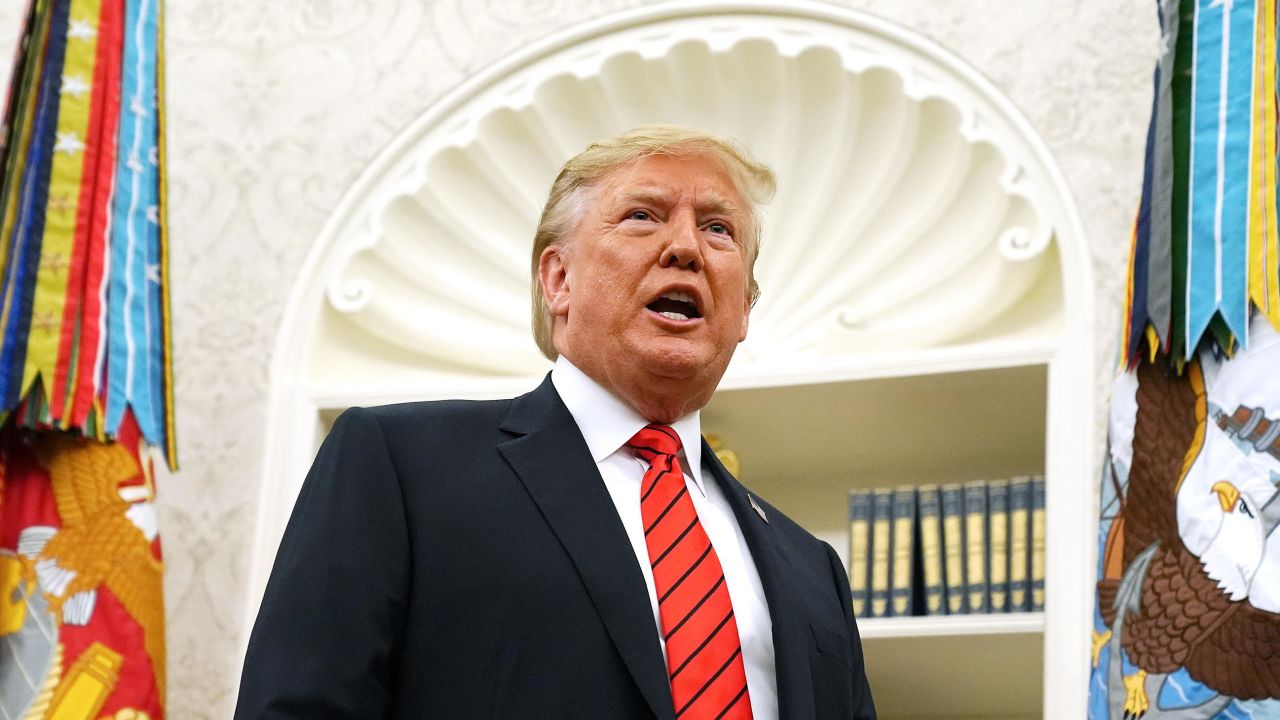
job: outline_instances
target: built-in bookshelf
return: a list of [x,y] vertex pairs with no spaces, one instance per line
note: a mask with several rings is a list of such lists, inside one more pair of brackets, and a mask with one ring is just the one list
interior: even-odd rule
[[[836,373],[814,373],[816,382],[727,387],[718,392],[703,413],[703,424],[739,456],[741,481],[835,548],[849,567],[849,491],[855,489],[949,483],[1045,474],[1047,449],[1049,364],[1027,353],[953,354],[936,363],[927,351],[893,369],[850,366],[841,380]],[[1039,717],[1044,703],[1045,612],[859,619],[869,678],[878,703],[889,717]]]

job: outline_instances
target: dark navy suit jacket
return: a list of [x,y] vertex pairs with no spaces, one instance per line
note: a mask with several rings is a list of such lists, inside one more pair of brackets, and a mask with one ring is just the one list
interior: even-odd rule
[[[510,400],[428,402],[349,410],[340,416],[313,463],[286,530],[248,647],[235,718],[362,718],[672,720],[672,700],[647,590],[631,544],[578,428],[548,377],[537,390]],[[725,491],[757,566],[772,618],[781,720],[818,720],[875,717],[845,572],[834,551],[760,499],[767,522],[751,507],[746,489],[727,472],[703,442],[704,465]]]

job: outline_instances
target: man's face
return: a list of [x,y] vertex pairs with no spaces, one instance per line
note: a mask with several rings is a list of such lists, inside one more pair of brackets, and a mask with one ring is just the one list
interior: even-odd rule
[[593,378],[626,399],[630,388],[643,392],[646,384],[675,381],[705,402],[718,383],[738,343],[746,337],[750,305],[747,294],[745,237],[749,221],[747,205],[718,161],[708,156],[678,157],[657,154],[613,172],[602,180],[576,228],[563,246],[549,248],[543,253],[540,278],[555,320],[554,340],[558,351]]

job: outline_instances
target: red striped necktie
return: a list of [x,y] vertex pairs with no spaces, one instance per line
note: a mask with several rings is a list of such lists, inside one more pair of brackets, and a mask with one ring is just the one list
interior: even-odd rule
[[677,456],[681,448],[679,437],[670,426],[650,424],[636,434],[626,445],[649,464],[641,484],[641,511],[667,654],[667,664],[676,716],[681,720],[749,720],[752,716],[739,637],[728,589],[718,557],[698,518]]

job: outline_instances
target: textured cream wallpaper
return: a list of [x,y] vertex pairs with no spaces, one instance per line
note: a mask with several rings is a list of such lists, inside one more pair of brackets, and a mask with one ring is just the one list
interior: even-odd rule
[[[514,49],[577,22],[641,2],[629,1],[463,0],[172,0],[168,4],[168,116],[179,437],[182,472],[160,480],[161,518],[167,565],[170,705],[172,718],[228,718],[234,702],[238,638],[243,628],[243,591],[259,481],[268,361],[293,275],[338,198],[383,145],[441,94]],[[1153,0],[846,0],[840,4],[870,11],[915,29],[970,61],[1013,99],[1047,141],[1076,195],[1094,251],[1098,276],[1099,408],[1113,351],[1129,228],[1137,197],[1156,37]],[[23,2],[0,2],[0,70],[6,76]]]

